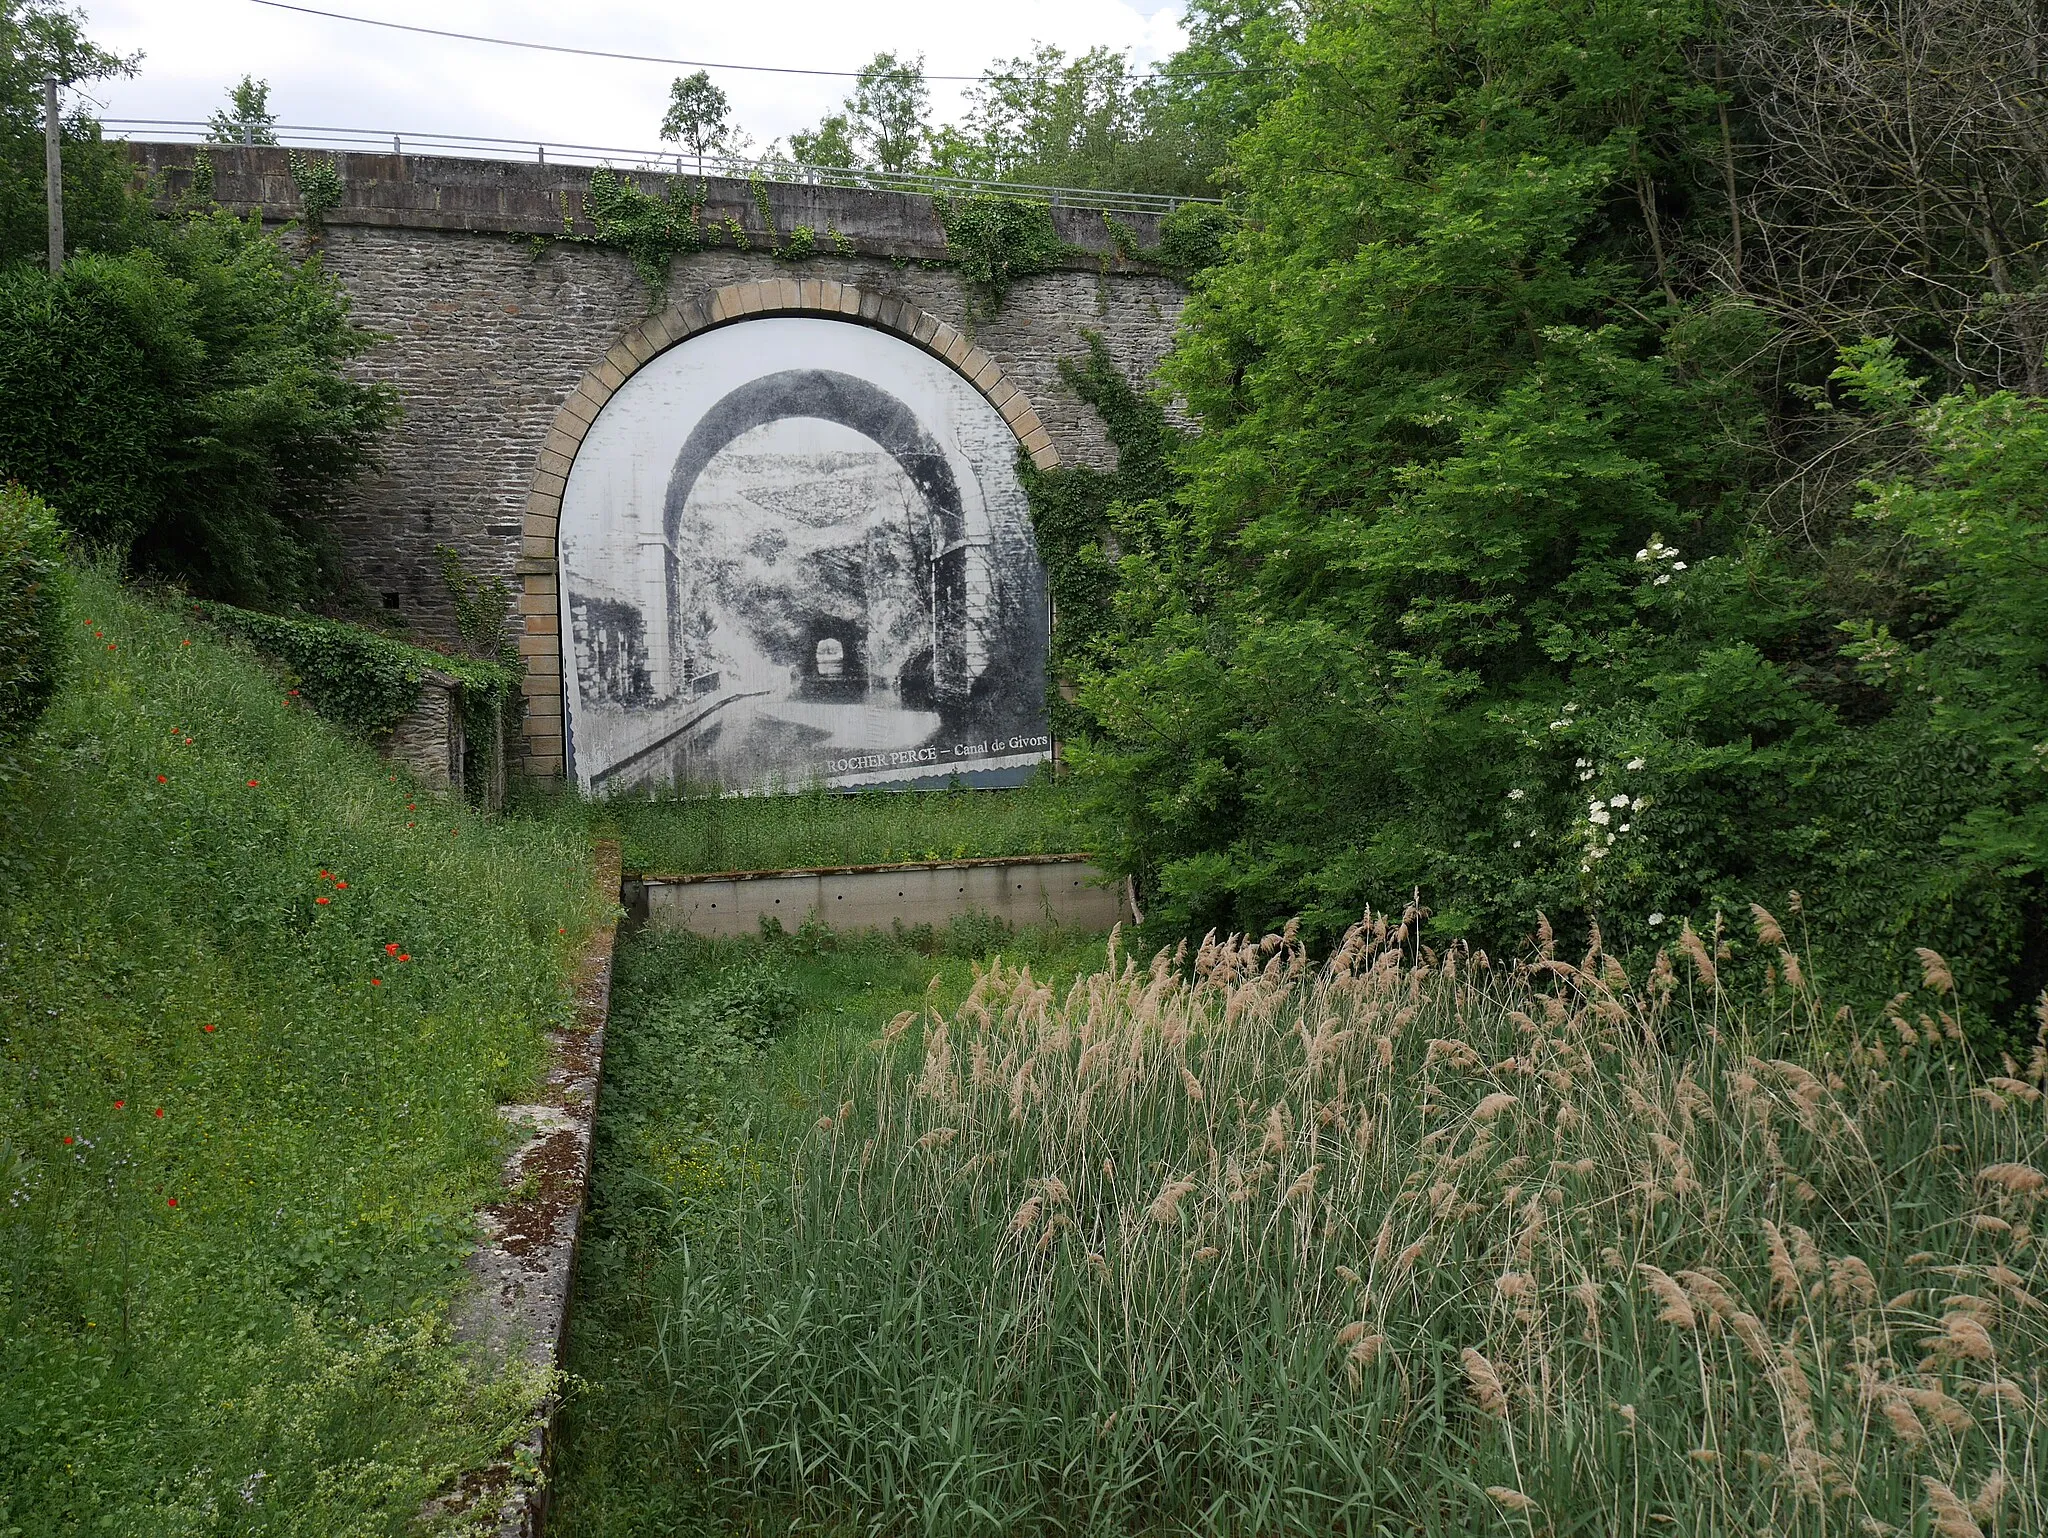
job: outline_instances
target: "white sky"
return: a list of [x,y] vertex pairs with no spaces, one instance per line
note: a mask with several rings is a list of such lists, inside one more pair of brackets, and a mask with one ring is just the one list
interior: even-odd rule
[[[108,117],[202,120],[223,103],[227,87],[246,73],[271,83],[271,106],[281,124],[511,137],[625,148],[655,147],[674,67],[562,56],[419,36],[273,10],[244,0],[83,0],[90,36],[110,51],[146,53],[138,77],[87,86]],[[1154,63],[1182,44],[1177,0],[662,0],[307,0],[319,9],[524,40],[700,60],[853,70],[882,49],[924,56],[930,73],[971,74],[1044,40],[1073,54],[1098,44],[1128,50],[1136,64]],[[849,80],[712,71],[756,147],[812,125],[848,92]],[[961,86],[933,85],[934,117],[943,121],[959,112]]]

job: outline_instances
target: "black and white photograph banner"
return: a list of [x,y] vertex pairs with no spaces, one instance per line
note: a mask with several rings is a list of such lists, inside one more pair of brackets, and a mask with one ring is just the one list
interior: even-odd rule
[[1049,607],[1010,428],[985,397],[941,360],[882,332],[829,320],[774,317],[695,336],[640,368],[605,406],[581,445],[563,496],[560,531],[570,772],[586,791],[682,788],[733,791],[1022,781],[1052,752],[1045,702]]

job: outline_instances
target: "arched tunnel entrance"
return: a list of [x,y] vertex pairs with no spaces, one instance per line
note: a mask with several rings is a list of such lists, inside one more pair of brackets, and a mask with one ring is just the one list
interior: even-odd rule
[[724,789],[1015,780],[1050,752],[1044,697],[1049,622],[1044,582],[1016,469],[1017,439],[988,399],[941,360],[891,335],[828,320],[776,317],[709,332],[655,359],[630,378],[592,422],[563,492],[560,547],[571,774],[589,790],[686,783]]

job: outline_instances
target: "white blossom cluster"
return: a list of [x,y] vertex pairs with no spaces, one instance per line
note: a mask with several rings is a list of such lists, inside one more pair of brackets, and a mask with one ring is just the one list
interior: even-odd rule
[[1653,534],[1647,545],[1636,553],[1635,561],[1655,567],[1653,585],[1658,586],[1668,585],[1674,574],[1685,572],[1688,564],[1678,558],[1680,553],[1676,548],[1664,543],[1660,536]]

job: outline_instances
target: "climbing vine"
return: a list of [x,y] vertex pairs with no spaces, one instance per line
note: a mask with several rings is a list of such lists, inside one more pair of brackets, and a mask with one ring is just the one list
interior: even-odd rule
[[[627,254],[655,297],[665,292],[668,270],[674,257],[707,249],[714,237],[701,218],[708,195],[708,185],[678,177],[669,180],[661,196],[645,192],[629,178],[607,167],[593,171],[584,201],[584,212],[593,228],[589,235],[576,231],[564,197],[563,236],[565,240],[611,247]],[[747,249],[735,222],[726,220],[740,250]]]
[[[299,194],[304,218],[309,229],[316,232],[322,228],[326,215],[340,204],[344,195],[343,181],[332,159],[311,160],[294,150],[289,153],[288,162],[290,176]],[[212,179],[212,167],[209,159],[206,178],[210,194]]]
[[1053,270],[1077,250],[1060,239],[1048,206],[995,194],[977,194],[964,199],[935,198],[936,210],[959,271],[993,309],[1000,307],[1012,284],[1025,277]]
[[1159,516],[1174,487],[1172,456],[1182,438],[1157,402],[1140,393],[1116,365],[1100,333],[1087,332],[1087,358],[1059,362],[1060,377],[1103,419],[1108,439],[1118,452],[1118,468],[1108,472],[1080,465],[1041,470],[1020,454],[1020,476],[1028,499],[1038,551],[1046,569],[1055,615],[1050,661],[1049,713],[1056,736],[1069,740],[1087,734],[1093,722],[1062,690],[1113,661],[1119,560],[1150,542],[1150,530],[1166,521]]
[[239,637],[284,667],[302,702],[335,724],[372,741],[389,734],[401,718],[418,704],[428,673],[439,672],[459,680],[465,734],[481,750],[498,741],[501,722],[513,718],[519,699],[518,671],[503,661],[446,655],[350,624],[311,616],[266,614],[215,602],[195,602],[192,609],[217,629]]

